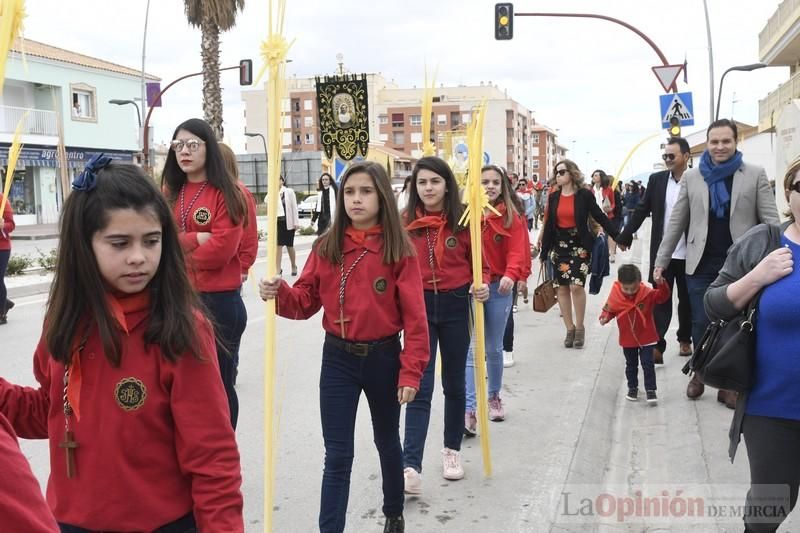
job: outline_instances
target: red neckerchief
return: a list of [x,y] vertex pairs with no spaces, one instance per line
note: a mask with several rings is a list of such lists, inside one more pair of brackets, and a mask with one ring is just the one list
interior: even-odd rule
[[603,309],[618,316],[635,309],[645,324],[646,317],[643,310],[644,306],[643,303],[654,289],[641,282],[638,290],[633,298],[626,296],[622,291],[622,286],[619,281],[615,281],[610,292],[607,302]]
[[494,234],[498,234],[503,236],[510,237],[511,235],[508,229],[504,227],[504,221],[506,210],[506,205],[502,202],[494,206],[493,207],[500,213],[498,215],[491,211],[483,215],[483,221],[485,225],[484,227],[488,226]]
[[437,264],[441,266],[445,251],[445,243],[442,237],[443,230],[447,224],[447,219],[446,214],[442,212],[425,216],[421,209],[416,209],[417,218],[405,227],[407,231],[411,231],[419,229],[430,228],[436,231],[436,237],[434,243],[434,254]]
[[359,230],[350,225],[345,230],[345,234],[350,237],[355,244],[360,246],[364,244],[368,236],[379,235],[383,233],[382,226],[379,224],[365,230]]
[[[116,297],[111,294],[107,294],[107,302],[113,317],[119,327],[125,334],[129,334],[131,329],[137,325],[141,320],[129,323],[128,316],[148,309],[150,304],[150,294],[148,289],[135,294]],[[82,383],[81,361],[80,352],[86,330],[82,330],[81,334],[74,338],[72,346],[72,356],[68,371],[69,375],[67,390],[67,398],[77,420],[80,421],[80,394]]]

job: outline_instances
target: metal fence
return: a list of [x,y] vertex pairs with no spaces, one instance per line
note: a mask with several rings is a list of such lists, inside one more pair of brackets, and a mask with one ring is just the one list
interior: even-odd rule
[[[318,179],[322,172],[322,156],[320,152],[288,152],[282,154],[281,173],[286,180],[286,185],[298,192],[313,193],[316,189]],[[264,154],[238,154],[237,159],[241,181],[245,184],[254,195],[260,197],[267,193],[267,159]]]

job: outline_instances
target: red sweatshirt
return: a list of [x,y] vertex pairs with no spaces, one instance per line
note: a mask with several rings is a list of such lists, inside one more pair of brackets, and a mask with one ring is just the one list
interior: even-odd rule
[[[205,187],[200,195],[192,202],[203,183],[194,183],[186,181],[184,196],[184,213],[181,213],[180,199],[176,200],[173,210],[180,231],[185,218],[186,231],[180,233],[180,240],[186,256],[188,273],[195,288],[200,292],[221,292],[239,289],[241,285],[241,276],[242,270],[238,254],[239,246],[242,239],[243,222],[235,226],[229,216],[222,192],[209,183]],[[199,245],[197,238],[198,232],[211,232],[211,237],[204,245]]]
[[615,281],[611,289],[608,300],[604,306],[600,317],[609,320],[616,317],[619,333],[619,345],[624,348],[632,348],[652,345],[658,342],[659,338],[654,319],[653,313],[655,305],[667,302],[671,295],[669,286],[665,283],[658,284],[655,290],[642,281],[636,295],[628,296],[623,293],[620,281]]
[[[469,230],[465,229],[454,234],[440,213],[431,213],[423,217],[420,212],[417,219],[408,227],[410,237],[416,249],[422,277],[424,290],[433,290],[433,274],[430,263],[430,251],[428,243],[428,237],[433,248],[433,263],[437,280],[436,285],[437,290],[448,291],[462,287],[473,282],[472,266],[472,250]],[[489,266],[484,257],[482,261],[482,270],[483,282],[488,284],[490,280]],[[428,231],[426,236],[426,227]]]
[[[420,269],[417,256],[408,256],[393,264],[383,264],[383,238],[379,235],[367,239],[363,245],[357,245],[349,236],[345,236],[343,249],[345,272],[366,248],[367,252],[352,271],[345,288],[344,317],[351,320],[345,326],[347,341],[370,341],[388,337],[403,330],[403,350],[400,356],[401,365],[398,386],[419,387],[421,377],[430,357],[428,330]],[[291,288],[284,280],[278,292],[278,311],[281,316],[292,319],[308,319],[322,307],[324,312],[322,323],[325,332],[343,338],[341,326],[338,322],[340,310],[339,298],[340,276],[340,265],[332,263],[318,255],[315,249],[310,255],[299,278]]]
[[[144,333],[148,323],[148,301],[126,296],[115,304],[121,331],[122,356],[119,368],[113,368],[105,357],[99,335],[93,327],[78,364],[74,363],[70,384],[82,383],[76,390],[75,414],[71,418],[77,449],[74,453],[77,476],[67,479],[65,450],[59,447],[65,433],[65,416],[63,411],[64,365],[53,360],[42,337],[34,355],[34,374],[40,385],[38,389],[13,385],[0,378],[0,409],[22,438],[50,438],[51,469],[46,498],[57,521],[92,530],[127,532],[151,531],[193,511],[200,531],[243,532],[240,460],[217,362],[214,334],[209,323],[197,314],[197,336],[203,362],[188,353],[174,363],[167,362],[157,345],[144,346]],[[74,377],[78,365],[81,379]]]
[[484,222],[482,237],[482,245],[484,256],[489,265],[492,278],[506,276],[515,281],[526,280],[531,270],[530,242],[525,219],[518,215],[513,217],[512,226],[504,228],[505,205],[501,203],[494,207],[500,212],[500,216],[490,212],[483,218]]
[[[2,231],[0,231],[0,250],[11,250],[11,245],[10,235],[15,227],[13,216],[13,211],[9,202],[7,201],[2,214],[2,218],[4,222],[4,226]],[[0,193],[0,202],[2,202],[3,195]]]
[[0,523],[3,531],[34,533],[58,533],[59,529],[43,497],[38,483],[31,471],[30,466],[21,451],[11,425],[5,417],[0,414],[0,471],[3,480],[0,484]]
[[247,276],[256,259],[258,250],[258,230],[255,199],[249,190],[239,181],[239,186],[247,201],[248,219],[247,226],[243,228],[243,233],[238,252],[238,255],[241,266],[241,274]]

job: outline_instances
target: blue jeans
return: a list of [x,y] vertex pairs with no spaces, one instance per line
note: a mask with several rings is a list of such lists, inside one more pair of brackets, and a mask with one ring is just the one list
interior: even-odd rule
[[222,380],[228,401],[231,418],[231,423],[234,431],[237,425],[239,410],[238,396],[234,387],[236,370],[235,361],[238,357],[240,341],[247,324],[247,316],[246,309],[238,290],[233,291],[201,293],[200,296],[210,315],[209,317],[214,325],[217,348],[217,355]]
[[644,377],[645,391],[656,390],[656,380],[653,356],[653,351],[654,345],[636,348],[623,348],[623,352],[626,360],[626,368],[625,372],[629,389],[634,389],[638,388],[638,370],[640,361]]
[[[486,362],[488,378],[488,391],[489,397],[499,394],[502,386],[503,366],[503,338],[508,317],[511,309],[513,294],[502,295],[498,292],[499,282],[492,282],[490,286],[490,296],[488,301],[484,303],[485,342],[486,350]],[[466,411],[476,411],[476,391],[474,365],[474,343],[471,339],[466,368]]]
[[718,274],[712,273],[706,274],[698,274],[686,275],[686,284],[689,297],[691,312],[691,322],[692,326],[691,331],[692,340],[695,350],[699,345],[700,341],[710,321],[706,314],[704,306],[704,296],[709,286],[716,278]]
[[10,257],[10,250],[0,250],[0,316],[4,315],[6,311],[7,297],[7,291],[4,279]]
[[400,406],[397,399],[397,389],[400,365],[399,356],[401,347],[399,339],[375,349],[363,357],[349,353],[326,341],[323,348],[319,398],[322,428],[325,447],[324,471],[322,481],[319,527],[321,533],[339,533],[344,532],[349,495],[350,478],[354,456],[354,437],[357,409],[361,392],[365,393],[370,410],[375,444],[379,454],[383,483],[383,513],[387,516],[398,516],[402,514],[404,501],[403,459],[399,433]]
[[434,388],[437,344],[441,347],[442,361],[442,387],[444,395],[444,447],[454,450],[460,450],[463,434],[463,415],[465,408],[465,372],[470,333],[471,296],[468,285],[451,291],[436,293],[428,290],[424,291],[427,314],[431,357],[422,378],[420,388],[413,402],[406,406],[405,435],[403,446],[404,465],[421,473],[424,447],[430,420],[431,400]]

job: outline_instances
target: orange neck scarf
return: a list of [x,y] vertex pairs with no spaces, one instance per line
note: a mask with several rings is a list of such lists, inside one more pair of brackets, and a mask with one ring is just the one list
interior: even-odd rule
[[366,239],[370,236],[383,234],[382,226],[379,224],[365,230],[359,230],[350,225],[345,229],[345,233],[355,244],[360,246],[365,244]]
[[502,201],[493,207],[500,213],[498,215],[490,211],[486,214],[484,214],[483,219],[485,226],[489,228],[493,233],[509,237],[511,234],[508,229],[504,227],[504,222],[506,211],[506,206]]
[[405,227],[407,231],[411,231],[419,229],[430,228],[436,231],[436,235],[433,247],[434,249],[434,255],[438,264],[441,265],[445,253],[444,240],[442,237],[442,231],[447,223],[447,215],[443,212],[433,214],[425,215],[421,209],[416,209],[417,218]]
[[622,286],[619,281],[615,281],[610,292],[608,300],[604,309],[618,316],[625,313],[635,310],[644,322],[646,318],[643,311],[643,303],[647,297],[654,289],[653,289],[641,282],[638,291],[632,298],[625,295],[622,291]]

